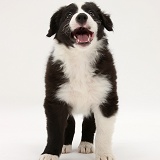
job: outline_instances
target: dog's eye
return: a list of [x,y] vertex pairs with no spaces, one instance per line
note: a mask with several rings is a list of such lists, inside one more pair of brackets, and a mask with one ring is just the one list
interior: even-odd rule
[[66,18],[69,19],[73,14],[70,12],[68,13]]
[[92,16],[94,16],[94,13],[90,10],[87,12]]

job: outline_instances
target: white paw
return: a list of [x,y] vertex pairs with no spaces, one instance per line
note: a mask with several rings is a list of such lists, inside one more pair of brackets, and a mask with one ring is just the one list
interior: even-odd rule
[[58,156],[49,154],[43,154],[41,155],[39,160],[58,160]]
[[86,142],[81,142],[78,148],[78,152],[81,153],[87,154],[92,153],[94,152],[94,148],[92,143]]
[[63,145],[62,152],[62,154],[69,153],[72,151],[72,145]]
[[115,160],[114,156],[111,154],[106,154],[102,155],[96,155],[96,160]]

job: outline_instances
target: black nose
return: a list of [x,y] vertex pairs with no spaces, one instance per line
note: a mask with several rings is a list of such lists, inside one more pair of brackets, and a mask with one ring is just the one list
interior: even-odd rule
[[77,15],[76,20],[79,24],[85,24],[88,18],[88,17],[85,13],[81,13]]

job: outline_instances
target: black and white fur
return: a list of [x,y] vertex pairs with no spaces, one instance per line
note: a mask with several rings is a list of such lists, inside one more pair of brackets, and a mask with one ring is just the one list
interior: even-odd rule
[[[82,126],[82,136],[78,151],[81,153],[93,153],[93,140],[95,131],[96,129],[95,148],[96,160],[113,160],[114,158],[111,147],[111,142],[117,110],[118,110],[118,103],[116,79],[116,72],[112,56],[108,48],[108,41],[104,32],[104,29],[112,31],[113,25],[109,15],[102,12],[96,4],[91,2],[87,2],[81,5],[71,4],[61,8],[51,17],[50,28],[47,35],[49,37],[55,34],[54,41],[54,49],[48,60],[45,79],[46,87],[46,95],[44,103],[45,112],[47,120],[47,130],[48,136],[46,148],[40,157],[40,160],[57,160],[61,153],[67,153],[72,151],[72,144],[75,128],[75,121],[72,115],[75,113],[80,113],[84,115],[84,118]],[[75,32],[78,28],[79,33]]]

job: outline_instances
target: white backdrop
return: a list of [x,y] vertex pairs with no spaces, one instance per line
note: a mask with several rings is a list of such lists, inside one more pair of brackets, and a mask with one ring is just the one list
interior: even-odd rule
[[[45,37],[49,27],[50,16],[61,6],[73,2],[80,2],[76,0],[71,1],[67,0],[60,1],[48,0],[43,1],[29,0],[4,0],[0,2],[0,120],[1,131],[0,134],[0,159],[6,160],[11,159],[20,160],[24,155],[23,160],[36,159],[42,151],[45,144],[46,137],[45,124],[45,117],[43,111],[44,87],[44,77],[46,61],[49,54],[52,48],[52,38]],[[111,0],[101,0],[96,2],[105,12],[110,13],[114,26],[114,32],[110,33],[107,32],[109,38],[110,48],[114,56],[116,66],[118,74],[118,91],[120,102],[119,101],[120,110],[114,137],[114,151],[118,160],[136,160],[147,160],[151,159],[155,160],[160,159],[160,150],[158,149],[160,144],[160,107],[160,62],[160,6],[160,1],[156,0],[123,0],[119,1]],[[76,130],[81,131],[80,124],[81,118],[77,117],[78,126]],[[75,150],[78,143],[80,135],[75,136]],[[71,155],[62,156],[62,159],[69,159],[75,157]],[[83,158],[78,153],[80,160]],[[93,159],[92,155],[87,157]]]

